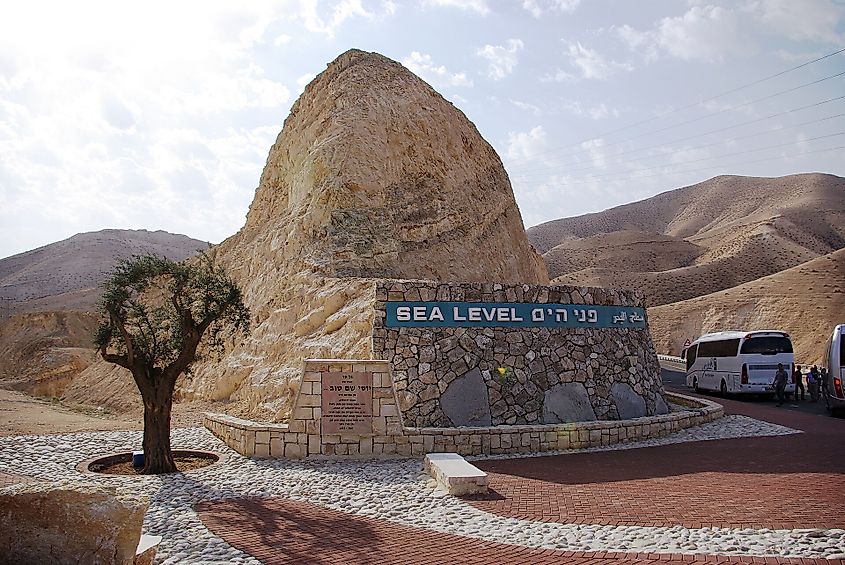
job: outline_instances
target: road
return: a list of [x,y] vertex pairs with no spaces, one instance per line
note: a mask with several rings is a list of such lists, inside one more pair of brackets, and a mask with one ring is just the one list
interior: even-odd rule
[[[661,377],[665,388],[670,391],[694,396],[698,395],[711,398],[718,402],[720,397],[719,393],[696,393],[686,385],[685,372],[661,369]],[[788,400],[779,410],[784,410],[829,417],[823,401],[814,403],[809,400],[809,394],[805,394],[806,400],[797,402],[792,399]],[[742,396],[734,395],[729,398],[753,405],[775,407],[776,399],[769,400],[755,395]]]

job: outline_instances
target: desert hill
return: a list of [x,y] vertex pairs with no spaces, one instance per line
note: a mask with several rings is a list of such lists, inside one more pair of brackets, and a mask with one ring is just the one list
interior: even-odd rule
[[613,285],[640,288],[653,306],[675,302],[725,289],[787,269],[845,246],[845,179],[827,174],[811,173],[770,179],[748,177],[720,176],[698,184],[667,192],[642,201],[583,216],[552,221],[528,229],[529,240],[542,252],[554,280],[559,283],[601,286]]
[[692,339],[704,333],[729,329],[781,329],[787,331],[792,337],[797,363],[823,364],[825,342],[836,323],[845,323],[845,249],[841,249],[787,270],[725,290],[676,303],[649,309],[649,323],[656,350],[678,354],[686,338]]
[[208,247],[207,243],[181,235],[158,231],[110,229],[79,234],[65,240],[0,260],[0,385],[40,396],[60,396],[76,376],[96,359],[91,340],[99,319],[94,313],[104,276],[119,259],[147,253],[163,255],[175,260],[185,259]]
[[[239,284],[254,318],[250,339],[229,349],[222,360],[201,362],[179,385],[180,398],[231,401],[227,412],[276,421],[286,416],[304,358],[368,358],[373,354],[371,337],[375,278],[548,283],[546,266],[528,242],[508,177],[498,156],[463,113],[402,65],[376,53],[350,50],[333,61],[308,86],[292,108],[270,152],[243,229],[211,251]],[[82,374],[67,393],[74,397],[112,403],[119,396],[107,392],[131,377],[100,361]],[[113,383],[95,392],[94,384]]]
[[117,260],[141,254],[157,254],[176,260],[182,260],[208,248],[209,244],[186,236],[161,231],[105,229],[100,231],[77,234],[67,239],[0,260],[0,319],[19,312],[50,311],[89,311],[95,308],[104,274],[111,270]]

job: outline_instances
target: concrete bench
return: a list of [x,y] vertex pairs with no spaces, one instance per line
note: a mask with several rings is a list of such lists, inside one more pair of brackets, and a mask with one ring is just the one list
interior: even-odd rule
[[433,477],[439,485],[452,495],[461,496],[476,494],[486,494],[488,490],[489,479],[487,474],[468,462],[460,455],[453,453],[432,453],[425,455],[424,466],[429,475]]

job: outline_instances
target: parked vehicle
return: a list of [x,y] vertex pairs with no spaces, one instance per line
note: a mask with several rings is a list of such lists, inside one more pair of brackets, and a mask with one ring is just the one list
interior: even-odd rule
[[[794,368],[794,356],[792,343],[787,333],[775,330],[756,331],[730,331],[706,334],[695,340],[685,351],[687,374],[687,385],[697,391],[703,390],[718,391],[723,395],[734,394],[761,394],[772,396],[775,391],[773,382],[779,363],[791,375]],[[794,393],[796,387],[795,378],[791,376],[786,388],[786,394]]]
[[845,324],[840,324],[834,327],[832,334],[827,343],[827,376],[822,385],[822,394],[829,410],[835,415],[845,410],[845,395],[843,391],[845,387],[845,342]]

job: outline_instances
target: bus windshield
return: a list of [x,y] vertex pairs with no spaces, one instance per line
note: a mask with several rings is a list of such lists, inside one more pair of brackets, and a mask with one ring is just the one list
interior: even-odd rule
[[793,348],[790,339],[786,337],[776,336],[767,336],[763,337],[753,337],[745,340],[741,347],[740,353],[745,354],[753,354],[774,355],[780,353],[793,353]]

